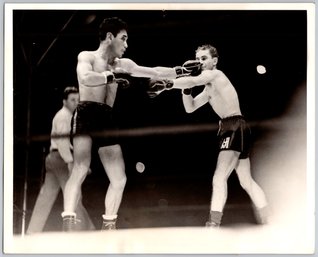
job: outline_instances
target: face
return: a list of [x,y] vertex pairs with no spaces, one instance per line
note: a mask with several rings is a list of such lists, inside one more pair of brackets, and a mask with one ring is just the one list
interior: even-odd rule
[[62,100],[64,101],[64,105],[73,113],[76,108],[79,102],[79,94],[77,93],[72,93],[70,94],[69,94],[67,99],[66,100]]
[[206,50],[198,50],[196,53],[196,59],[198,62],[199,60],[202,65],[202,70],[211,70],[215,68],[217,62],[217,58],[216,57],[212,58],[212,57],[209,50],[208,49]]
[[126,30],[122,30],[113,38],[112,43],[112,48],[115,55],[115,56],[121,58],[124,53],[128,47],[127,41],[128,39],[127,31]]

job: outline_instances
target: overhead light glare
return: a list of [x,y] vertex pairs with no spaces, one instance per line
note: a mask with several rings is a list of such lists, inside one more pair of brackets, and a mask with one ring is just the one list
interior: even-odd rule
[[258,73],[261,74],[265,74],[266,72],[266,68],[262,65],[257,65],[257,67],[256,68]]

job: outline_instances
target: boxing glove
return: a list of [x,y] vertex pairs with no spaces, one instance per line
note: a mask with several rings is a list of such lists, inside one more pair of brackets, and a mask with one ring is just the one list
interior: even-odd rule
[[152,80],[152,78],[149,82],[149,86],[147,90],[147,94],[148,94],[150,98],[153,98],[160,94],[161,92],[165,90],[170,89],[173,87],[173,81],[169,80]]
[[104,84],[112,83],[114,79],[114,74],[110,71],[105,71],[101,73],[104,75],[105,80]]
[[188,60],[181,66],[179,66],[175,67],[176,75],[177,73],[177,78],[185,76],[196,76],[200,74],[201,73],[201,69],[202,65],[199,61],[195,60]]
[[129,87],[130,87],[130,83],[129,79],[131,76],[127,73],[114,73],[115,80],[114,78],[114,80],[120,88],[125,89]]

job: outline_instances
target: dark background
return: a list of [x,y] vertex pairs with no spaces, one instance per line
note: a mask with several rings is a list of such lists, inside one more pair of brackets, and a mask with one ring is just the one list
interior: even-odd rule
[[[293,96],[302,83],[306,83],[307,43],[307,19],[306,11],[229,11],[208,10],[204,11],[185,11],[159,10],[153,11],[113,10],[109,11],[49,10],[15,10],[13,16],[14,100],[14,211],[15,232],[19,232],[23,197],[23,184],[26,176],[29,186],[28,190],[27,219],[32,210],[35,198],[43,178],[42,162],[44,153],[48,149],[52,118],[61,106],[63,89],[67,86],[77,86],[76,71],[77,56],[80,51],[97,49],[99,44],[97,33],[99,24],[106,17],[117,16],[128,22],[128,48],[124,56],[143,66],[165,66],[172,67],[194,58],[197,46],[208,43],[214,45],[218,50],[220,56],[218,66],[230,79],[238,92],[243,113],[251,123],[255,141],[272,131],[259,125],[263,121],[269,121],[283,115]],[[192,205],[200,206],[205,215],[188,221],[189,225],[199,225],[205,220],[210,198],[211,180],[216,159],[215,140],[218,118],[208,104],[191,114],[185,114],[179,90],[165,92],[154,99],[149,99],[145,93],[143,80],[136,80],[129,89],[119,90],[114,108],[115,114],[121,129],[152,127],[155,133],[146,136],[124,137],[122,143],[128,180],[121,210],[123,216],[128,215],[128,208],[139,208]],[[88,177],[83,186],[84,201],[93,217],[97,212],[96,221],[97,226],[103,211],[103,198],[108,182],[107,178],[98,160],[94,158],[92,164],[93,174]],[[191,125],[209,124],[216,129],[180,133],[178,131],[168,134],[156,129],[157,126],[184,126]],[[230,178],[229,200],[246,199],[246,195],[236,189],[238,184],[235,178]],[[122,227],[147,226],[160,225],[150,222],[145,225],[143,216],[140,224],[126,221],[121,223]],[[147,167],[142,175],[135,171],[136,161],[142,161]],[[165,226],[183,225],[182,221],[168,219],[159,224]],[[258,64],[264,65],[268,71],[262,75],[257,73],[256,68]],[[203,87],[197,87],[194,93],[199,93]],[[91,203],[100,196],[98,201]],[[61,204],[54,209],[61,208]]]

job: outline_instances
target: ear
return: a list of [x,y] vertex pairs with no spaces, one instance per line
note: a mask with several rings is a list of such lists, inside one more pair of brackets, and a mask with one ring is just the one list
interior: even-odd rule
[[214,57],[213,59],[213,63],[215,66],[218,62],[218,57]]
[[107,32],[106,37],[106,39],[108,39],[112,40],[114,37],[114,36],[111,32]]
[[66,105],[66,99],[63,99],[63,105]]

